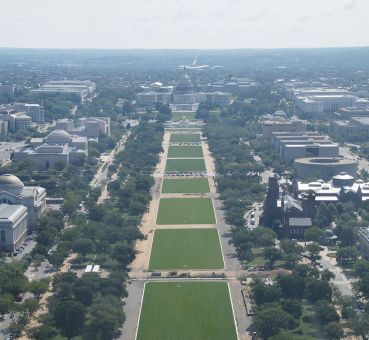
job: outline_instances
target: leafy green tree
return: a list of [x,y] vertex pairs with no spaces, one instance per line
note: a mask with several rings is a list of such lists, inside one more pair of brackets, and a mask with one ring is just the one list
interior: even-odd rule
[[90,287],[84,286],[80,287],[76,287],[74,291],[74,294],[77,300],[81,302],[82,304],[86,306],[90,306],[92,304],[93,298],[93,292]]
[[342,265],[344,264],[351,263],[357,260],[359,253],[356,247],[354,246],[347,246],[345,247],[341,247],[337,250],[336,255],[336,259],[338,263]]
[[344,333],[342,328],[340,324],[337,322],[331,322],[326,325],[325,325],[323,329],[324,333],[327,337],[330,340],[339,340],[343,338],[344,337]]
[[321,279],[325,281],[329,282],[330,280],[335,278],[335,274],[330,271],[331,270],[325,269],[321,272]]
[[86,311],[85,307],[80,302],[73,300],[64,300],[66,301],[61,301],[56,304],[53,315],[55,324],[58,329],[60,329],[61,333],[69,339],[80,334],[83,330]]
[[302,302],[299,300],[286,299],[281,301],[281,306],[284,311],[292,315],[295,319],[299,319],[301,317],[302,313]]
[[356,316],[351,319],[350,320],[350,327],[355,335],[360,336],[364,338],[369,332],[369,316],[366,312],[361,314],[355,315]]
[[101,297],[97,298],[93,304],[90,309],[90,313],[91,327],[93,331],[95,339],[112,339],[116,338],[119,334],[119,330],[121,326],[124,321],[124,315],[122,311],[122,307],[120,302],[118,298],[111,295]]
[[323,230],[317,227],[313,227],[315,226],[312,227],[307,229],[304,234],[304,239],[305,241],[309,241],[320,242],[320,241],[322,238],[323,234]]
[[53,281],[53,289],[55,293],[56,296],[60,298],[68,298],[73,297],[74,293],[74,288],[76,283],[78,279],[76,273],[70,272],[66,272],[68,273],[60,273],[55,275]]
[[303,250],[303,248],[295,241],[288,239],[282,239],[280,242],[280,246],[283,252],[286,253],[300,254]]
[[287,269],[291,269],[292,268],[298,263],[301,258],[301,255],[293,253],[285,253],[283,256],[283,258],[285,262],[285,266]]
[[317,302],[314,306],[317,316],[320,322],[325,325],[331,322],[338,322],[339,320],[339,316],[335,308],[332,304],[325,300],[321,300]]
[[309,265],[305,264],[297,264],[293,269],[293,274],[306,279],[307,278],[319,278],[320,276],[319,270]]
[[264,284],[261,280],[257,280],[253,286],[252,289],[253,294],[255,302],[257,305],[261,305],[265,303],[271,303],[277,301],[279,301],[281,294],[280,289],[277,287],[273,285],[268,285]]
[[29,336],[32,338],[30,339],[39,340],[46,340],[53,339],[58,333],[58,331],[54,328],[51,326],[47,324],[43,324],[31,330]]
[[29,286],[29,290],[34,296],[37,300],[39,299],[41,295],[45,293],[48,289],[49,285],[49,280],[47,279],[42,279],[38,281],[34,281],[30,282]]
[[315,262],[321,258],[320,254],[319,256],[320,250],[320,245],[315,242],[308,244],[305,248],[308,253],[309,253],[309,257],[311,261],[311,262]]
[[291,315],[285,312],[279,307],[272,307],[259,310],[253,319],[253,323],[261,337],[266,339],[272,336],[277,334],[282,330],[288,329],[289,325],[293,319]]
[[3,316],[8,313],[9,313],[12,307],[14,302],[14,298],[12,295],[8,294],[3,294],[1,295],[0,296],[0,314]]
[[33,315],[36,311],[38,309],[39,305],[37,300],[32,298],[27,298],[29,299],[25,299],[22,304],[18,306],[18,310],[21,312],[26,312],[27,315]]
[[369,272],[369,261],[365,259],[359,259],[354,263],[353,268],[355,272],[356,275],[361,277],[364,273],[365,274]]
[[0,266],[0,291],[2,295],[7,293],[13,295],[15,298],[19,293],[25,292],[28,284],[28,280],[24,274],[24,270],[20,262],[13,262]]
[[342,227],[340,235],[341,244],[342,246],[346,246],[355,245],[357,238],[357,228],[356,228],[349,226],[345,226],[343,227]]
[[363,275],[362,276],[358,281],[356,284],[357,290],[361,291],[365,297],[369,298],[369,273],[367,273]]
[[53,251],[48,257],[48,259],[49,263],[53,265],[54,267],[58,268],[63,264],[64,260],[64,254],[58,251]]
[[82,201],[82,197],[76,193],[71,191],[65,195],[62,210],[64,214],[73,215],[77,210],[81,201]]
[[317,210],[316,219],[317,225],[322,228],[328,228],[333,220],[334,217],[337,213],[336,209],[333,204],[330,204],[326,205],[325,203],[321,203],[318,208]]
[[305,285],[305,297],[312,303],[314,303],[319,300],[324,300],[331,301],[332,295],[332,290],[328,282],[316,279],[307,279]]
[[280,251],[280,250],[274,247],[266,247],[263,252],[264,257],[267,259],[269,267],[272,268],[275,262],[283,257]]
[[284,330],[269,338],[269,340],[304,340],[305,338],[296,334],[291,332],[291,331]]
[[304,278],[295,274],[291,274],[293,275],[279,275],[277,278],[278,283],[280,288],[281,288],[282,296],[287,299],[301,299],[304,293],[305,286],[305,282]]
[[124,269],[130,262],[132,262],[135,256],[135,253],[133,247],[126,242],[121,242],[115,245],[114,246],[112,252],[112,257],[118,261]]
[[251,237],[252,241],[255,246],[265,247],[269,247],[274,245],[276,237],[276,235],[271,229],[263,227],[257,227],[259,228],[254,228],[251,233]]
[[74,251],[75,251],[82,254],[82,256],[86,256],[88,253],[92,253],[95,251],[95,247],[94,242],[90,239],[86,238],[82,238],[77,240],[76,241],[74,244]]
[[355,309],[357,308],[357,304],[355,296],[343,296],[339,298],[339,302],[341,306],[341,313],[343,318],[348,319],[349,319],[356,316],[356,312]]

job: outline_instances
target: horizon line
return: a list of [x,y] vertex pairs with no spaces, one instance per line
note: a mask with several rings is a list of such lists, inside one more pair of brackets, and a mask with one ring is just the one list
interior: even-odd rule
[[230,47],[226,47],[192,48],[155,48],[147,47],[115,48],[111,47],[107,48],[99,47],[26,47],[4,46],[0,46],[0,50],[43,50],[60,50],[81,51],[85,50],[104,51],[224,51],[261,50],[306,50],[329,49],[362,49],[369,48],[369,44],[367,45],[337,46],[304,47]]

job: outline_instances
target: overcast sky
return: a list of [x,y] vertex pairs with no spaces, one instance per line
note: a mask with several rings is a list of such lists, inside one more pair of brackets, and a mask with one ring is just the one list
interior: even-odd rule
[[357,46],[369,46],[369,0],[363,0],[58,0],[0,0],[0,47],[85,48],[255,48]]

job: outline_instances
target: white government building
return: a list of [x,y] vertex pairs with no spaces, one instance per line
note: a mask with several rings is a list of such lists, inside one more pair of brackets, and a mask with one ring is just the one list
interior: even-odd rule
[[75,94],[79,95],[83,98],[87,97],[92,96],[96,89],[96,85],[94,82],[87,80],[52,80],[47,82],[38,88],[30,91],[32,92],[41,93],[56,93]]
[[25,186],[19,178],[11,174],[5,174],[0,176],[0,251],[14,251],[25,239],[29,230],[34,230],[38,220],[46,210],[46,192],[45,188],[34,186]]
[[359,98],[348,90],[341,88],[313,87],[288,87],[286,91],[287,96],[292,99],[298,108],[305,113],[318,114],[331,113],[343,108],[351,107],[364,108],[369,106],[369,99]]
[[14,161],[21,161],[27,159],[33,160],[39,170],[46,170],[54,166],[56,162],[60,162],[67,166],[74,161],[79,159],[82,156],[87,156],[88,144],[86,136],[71,136],[68,132],[58,129],[53,131],[45,138],[32,138],[29,147],[27,147],[18,151],[14,152]]
[[196,109],[199,103],[208,102],[219,106],[230,105],[232,102],[232,98],[230,93],[217,91],[213,92],[195,92],[190,77],[184,72],[179,79],[175,87],[171,86],[163,86],[160,82],[153,83],[148,86],[142,86],[142,92],[137,94],[137,101],[140,106],[153,106],[158,102],[169,104],[175,109],[197,110]]

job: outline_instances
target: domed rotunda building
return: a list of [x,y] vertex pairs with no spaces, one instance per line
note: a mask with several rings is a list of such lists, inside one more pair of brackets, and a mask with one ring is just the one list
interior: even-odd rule
[[36,229],[37,220],[46,212],[46,189],[36,186],[25,186],[19,178],[11,174],[0,175],[0,251],[12,251],[21,244],[26,237],[29,231]]
[[64,130],[58,129],[53,131],[45,138],[46,143],[52,145],[52,144],[59,145],[69,144],[71,142],[72,138],[70,134]]
[[75,161],[78,162],[81,158],[85,158],[87,155],[88,146],[87,137],[83,136],[73,136],[64,130],[56,129],[48,134],[45,138],[31,138],[30,145],[21,150],[14,153],[14,161],[21,161],[27,159],[33,160],[39,170],[47,170],[50,168],[55,166],[55,163],[61,163],[67,166]]
[[173,101],[174,105],[194,105],[196,102],[196,95],[193,90],[193,85],[190,78],[189,77],[186,73],[185,69],[184,68],[184,72],[179,79],[175,87],[174,93],[173,96]]

